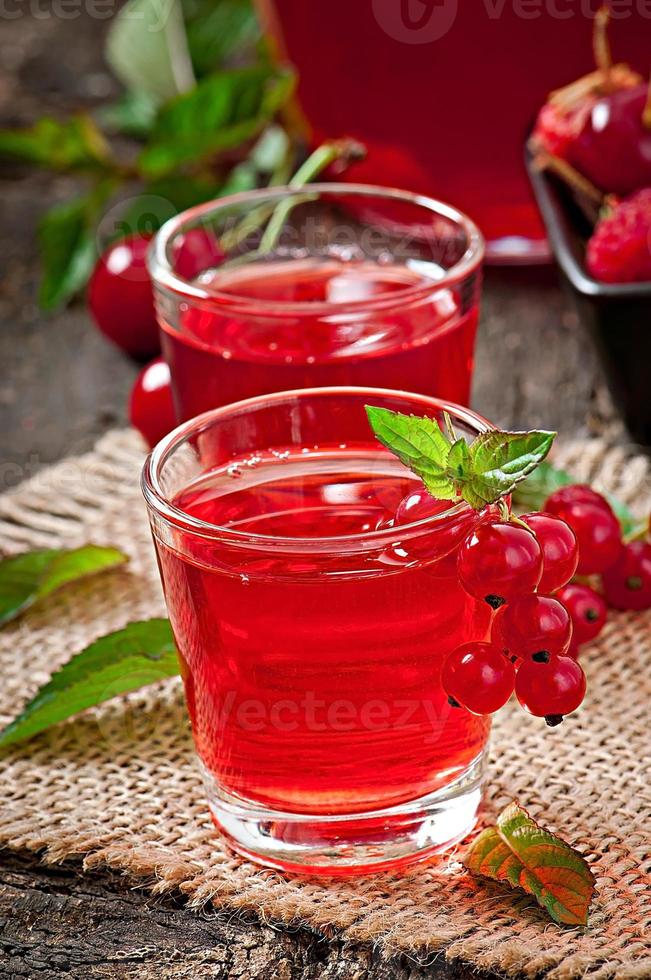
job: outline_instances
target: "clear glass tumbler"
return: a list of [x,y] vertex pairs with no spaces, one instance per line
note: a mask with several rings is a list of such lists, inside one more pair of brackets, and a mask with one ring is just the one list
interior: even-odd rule
[[455,209],[429,198],[391,189],[333,183],[252,191],[199,206],[170,220],[157,236],[149,259],[164,353],[170,367],[178,420],[186,420],[206,410],[254,396],[289,389],[330,385],[359,385],[406,389],[466,404],[469,398],[478,314],[483,239],[472,222]]
[[376,389],[326,388],[278,393],[214,410],[178,427],[155,448],[145,464],[143,483],[169,613],[180,653],[187,703],[213,818],[237,850],[268,865],[294,870],[339,873],[390,867],[421,858],[463,837],[473,825],[479,801],[483,754],[491,722],[450,705],[439,680],[443,659],[458,644],[487,637],[491,611],[460,588],[455,559],[459,543],[483,517],[463,503],[431,501],[430,515],[411,522],[398,514],[399,503],[424,488],[418,479],[372,437],[364,408],[370,404],[440,419],[447,410],[458,433],[473,437],[488,425],[467,409],[415,394]]

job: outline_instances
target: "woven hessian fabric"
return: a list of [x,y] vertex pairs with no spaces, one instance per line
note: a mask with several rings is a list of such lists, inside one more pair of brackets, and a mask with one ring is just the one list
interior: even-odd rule
[[[585,854],[596,876],[597,890],[588,929],[570,929],[552,924],[530,898],[501,886],[471,878],[452,852],[402,875],[378,875],[334,882],[286,876],[257,867],[233,854],[210,823],[194,758],[179,681],[171,680],[127,697],[116,698],[4,755],[0,762],[0,844],[13,849],[42,852],[44,860],[81,859],[87,868],[104,866],[123,871],[156,893],[178,888],[194,904],[255,910],[264,920],[305,924],[324,932],[376,944],[388,955],[404,950],[421,961],[436,952],[509,975],[547,976],[555,980],[651,977],[651,778],[649,729],[651,614],[613,614],[602,636],[582,656],[590,687],[584,707],[569,722],[552,731],[511,704],[499,714],[494,726],[484,820],[513,799]],[[105,574],[50,597],[0,633],[2,720],[7,722],[57,667],[92,640],[133,620],[165,614],[138,477],[144,454],[137,435],[113,431],[90,453],[43,471],[0,499],[0,547],[8,554],[35,547],[72,546],[89,541],[121,547],[132,557],[128,569]],[[594,440],[560,446],[555,458],[575,474],[617,494],[644,515],[651,509],[648,461]]]

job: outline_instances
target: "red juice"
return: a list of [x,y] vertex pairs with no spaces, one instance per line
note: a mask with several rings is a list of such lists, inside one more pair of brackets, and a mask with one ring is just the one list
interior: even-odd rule
[[[267,262],[232,270],[205,270],[196,282],[205,290],[218,289],[220,301],[196,301],[180,304],[174,325],[161,316],[163,351],[170,366],[178,416],[187,420],[206,410],[256,395],[291,389],[336,385],[367,385],[386,388],[403,388],[465,404],[469,401],[478,313],[477,299],[445,285],[439,288],[421,271],[399,264],[310,258]],[[248,299],[256,302],[256,311],[238,312],[237,306]],[[404,295],[415,287],[428,287],[413,298]],[[300,312],[294,313],[285,304],[301,304]],[[383,307],[375,310],[373,300],[384,299]]]
[[[450,707],[439,681],[444,656],[463,641],[485,637],[491,610],[467,596],[456,579],[456,545],[478,518],[470,509],[437,522],[429,558],[417,557],[426,549],[395,543],[357,553],[340,553],[327,542],[341,535],[363,536],[389,524],[401,499],[420,484],[399,463],[370,443],[343,448],[324,445],[254,453],[207,473],[175,496],[174,505],[189,516],[239,532],[285,540],[286,552],[265,554],[256,547],[239,549],[235,560],[227,548],[200,540],[183,557],[169,547],[159,547],[159,562],[172,623],[183,659],[186,693],[197,750],[210,779],[230,796],[297,814],[363,813],[425,797],[457,779],[480,754],[488,735],[489,721]],[[314,538],[313,550],[291,552],[291,539]]]

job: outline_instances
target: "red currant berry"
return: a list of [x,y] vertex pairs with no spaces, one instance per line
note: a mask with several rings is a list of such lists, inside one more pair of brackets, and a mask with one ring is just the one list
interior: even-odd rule
[[564,655],[570,647],[572,636],[572,622],[568,612],[559,600],[551,596],[530,594],[513,601],[499,610],[492,626],[491,641],[512,656],[522,659],[532,659],[546,663],[553,655]]
[[631,542],[625,546],[616,562],[604,573],[602,578],[605,597],[610,606],[619,610],[634,610],[639,611],[651,608],[651,543],[640,540]]
[[494,608],[499,608],[503,603],[535,590],[541,578],[543,566],[542,551],[533,533],[515,524],[504,522],[482,523],[462,543],[459,550],[457,567],[459,579],[464,589],[475,598],[484,600]]
[[577,647],[594,639],[602,631],[607,619],[607,606],[602,596],[590,587],[576,583],[570,583],[557,592],[557,598],[561,601],[568,611],[572,620],[573,628],[572,646]]
[[612,512],[599,505],[585,503],[576,503],[566,507],[560,515],[573,530],[578,543],[579,557],[577,572],[582,575],[601,573],[611,566],[618,558],[622,549],[621,530],[617,519]]
[[570,581],[576,570],[579,558],[577,542],[573,531],[564,521],[555,515],[540,513],[526,514],[522,519],[534,533],[542,550],[543,556],[543,574],[538,586],[540,592],[554,592],[563,585]]
[[585,503],[599,505],[610,511],[611,507],[605,497],[586,484],[574,484],[561,487],[550,495],[545,502],[544,511],[551,514],[559,515],[568,506],[578,503]]
[[203,227],[195,227],[180,235],[172,243],[172,260],[175,272],[187,280],[193,280],[203,272],[220,265],[224,259],[225,255],[214,235]]
[[424,488],[411,491],[401,500],[396,510],[394,521],[395,525],[405,525],[438,515],[451,508],[451,501],[437,500]]
[[413,529],[399,545],[400,553],[410,558],[436,558],[440,559],[455,548],[477,522],[476,512],[470,506],[455,515],[441,519],[453,506],[452,502],[435,499],[423,487],[409,492],[400,502],[395,513],[394,524],[397,528],[423,521],[428,521],[421,531]]
[[89,282],[88,299],[90,310],[101,332],[123,350],[138,359],[146,360],[160,352],[159,330],[155,315],[152,286],[146,264],[146,257],[151,238],[139,235],[132,235],[112,244],[97,262]]
[[515,671],[513,666],[502,654],[499,648],[490,643],[472,642],[456,648],[445,660],[442,670],[442,684],[451,701],[475,714],[482,715],[493,713],[504,705],[514,691]]
[[140,431],[150,448],[175,427],[176,422],[172,398],[169,367],[162,358],[156,358],[142,369],[137,377],[131,392],[129,402],[129,417],[132,425]]
[[533,715],[539,717],[544,717],[551,726],[558,724],[564,716],[576,710],[584,699],[586,688],[586,680],[582,669],[576,660],[566,656],[552,657],[548,663],[544,663],[528,660],[522,664],[517,674],[515,684],[515,693],[522,707]]

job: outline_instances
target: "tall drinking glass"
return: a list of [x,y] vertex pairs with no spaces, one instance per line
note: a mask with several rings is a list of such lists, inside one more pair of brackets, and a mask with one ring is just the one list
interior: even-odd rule
[[403,505],[423,484],[372,437],[364,409],[368,404],[441,419],[447,410],[459,435],[474,437],[489,426],[469,410],[416,394],[377,389],[325,388],[278,393],[216,409],[180,426],[157,446],[144,465],[143,485],[167,603],[181,659],[188,708],[212,816],[236,849],[267,865],[295,870],[340,873],[395,866],[424,857],[463,837],[475,823],[489,720],[450,705],[440,682],[445,655],[462,642],[487,638],[492,610],[463,591],[455,572],[458,544],[483,517],[463,503],[430,501],[426,516]]
[[316,184],[299,189],[277,188],[248,192],[194,208],[167,222],[157,237],[150,260],[164,355],[170,366],[178,420],[186,420],[206,410],[246,398],[275,391],[327,385],[362,385],[406,389],[466,404],[469,398],[478,310],[483,241],[475,226],[461,212],[429,198],[395,190],[360,185]]

